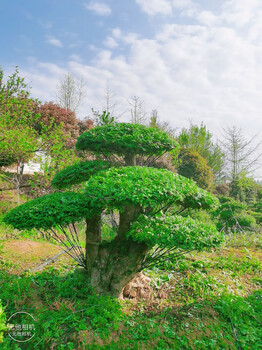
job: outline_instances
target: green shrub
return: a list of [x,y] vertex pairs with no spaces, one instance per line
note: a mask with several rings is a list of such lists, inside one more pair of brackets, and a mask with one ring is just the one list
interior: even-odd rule
[[262,203],[261,199],[255,203],[252,208],[252,215],[255,217],[258,224],[262,224]]
[[[74,350],[79,344],[79,339],[74,338],[77,334],[88,330],[105,337],[118,327],[118,323],[123,319],[123,315],[119,301],[106,296],[100,297],[94,294],[89,282],[86,278],[85,273],[80,270],[68,273],[67,266],[63,272],[52,268],[46,271],[40,273],[17,276],[4,271],[0,275],[0,280],[1,296],[4,304],[6,304],[6,312],[9,316],[18,311],[24,310],[29,312],[36,320],[36,334],[32,341],[26,342],[26,349],[30,350],[39,349],[61,349]],[[4,343],[0,345],[1,350],[25,349],[24,347],[16,346],[16,342],[10,341],[9,337],[4,337]],[[1,308],[0,310],[0,335],[1,333],[1,325],[5,323],[5,314],[1,319]]]
[[210,167],[208,166],[206,161],[197,151],[189,149],[184,149],[182,148],[179,153],[178,158],[178,163],[177,170],[179,174],[188,178],[192,179],[202,188],[206,189],[210,188],[213,182],[213,174]]
[[262,307],[261,309],[262,301],[262,290],[255,292],[247,297],[248,298],[243,298],[238,296],[228,295],[223,296],[216,304],[214,307],[220,314],[228,324],[231,329],[235,335],[236,341],[236,349],[247,349],[258,350],[262,348],[262,335],[261,331],[262,323]]
[[244,204],[233,199],[233,198],[221,196],[219,197],[220,203],[220,207],[213,212],[214,217],[216,217],[218,221],[217,224],[217,228],[220,230],[224,229],[226,231],[232,231],[236,232],[240,231],[244,229],[252,229],[256,228],[256,221],[255,217],[249,214],[247,210],[247,205]]
[[3,332],[7,330],[6,323],[6,316],[3,309],[1,302],[1,299],[0,302],[0,343],[4,342],[3,341]]

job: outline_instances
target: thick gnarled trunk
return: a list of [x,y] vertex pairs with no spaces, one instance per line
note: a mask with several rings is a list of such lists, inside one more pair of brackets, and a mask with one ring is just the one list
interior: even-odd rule
[[143,261],[147,252],[148,248],[145,244],[134,242],[131,238],[127,239],[127,233],[130,229],[130,225],[139,214],[141,208],[126,205],[120,215],[118,234],[114,240],[110,242],[101,242],[101,216],[97,216],[87,222],[86,241],[86,269],[92,285],[96,292],[100,294],[108,294],[115,297],[119,297],[123,288],[129,282],[141,271]]
[[141,271],[143,261],[147,252],[147,246],[144,244],[139,244],[131,240],[124,240],[117,238],[115,240],[107,244],[103,244],[99,247],[99,251],[92,267],[90,270],[90,274],[91,284],[97,293],[102,294],[107,294],[115,297],[119,297],[123,288],[129,282]]
[[97,256],[99,251],[101,240],[102,240],[101,235],[101,215],[98,215],[93,217],[93,218],[86,221],[86,268],[88,275],[89,273],[90,276],[92,267]]

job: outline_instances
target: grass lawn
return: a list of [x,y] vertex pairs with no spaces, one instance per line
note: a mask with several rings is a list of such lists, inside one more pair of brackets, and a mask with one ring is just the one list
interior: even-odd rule
[[117,300],[106,297],[98,297],[92,291],[83,273],[69,257],[63,255],[53,263],[36,272],[33,269],[50,257],[60,252],[61,248],[49,242],[37,238],[31,239],[24,237],[12,240],[6,235],[0,242],[0,297],[7,319],[17,311],[26,311],[35,317],[35,336],[27,343],[19,343],[11,339],[8,334],[4,333],[4,341],[0,346],[2,350],[29,349],[130,349],[237,349],[262,349],[262,252],[260,246],[245,244],[241,248],[240,239],[236,245],[231,240],[230,244],[214,251],[190,254],[172,263],[166,262],[157,268],[144,271],[147,278],[146,290],[137,281],[129,298]]

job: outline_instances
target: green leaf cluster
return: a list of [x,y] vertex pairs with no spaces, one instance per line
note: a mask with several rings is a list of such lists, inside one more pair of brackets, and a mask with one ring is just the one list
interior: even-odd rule
[[102,170],[108,169],[111,165],[105,161],[93,160],[95,161],[90,161],[80,162],[71,166],[67,167],[55,175],[51,183],[54,188],[63,189],[71,186],[76,184],[80,184],[81,182],[88,181],[91,176]]
[[57,193],[48,194],[23,204],[6,214],[3,221],[7,224],[11,225],[15,228],[20,230],[23,229],[30,229],[34,228],[39,229],[49,229],[58,225],[65,225],[79,221],[83,218],[94,215],[94,214],[87,196],[83,194],[71,192],[66,192],[62,193],[56,192]]
[[94,128],[80,136],[76,144],[76,149],[81,150],[85,150],[108,155],[111,154],[125,155],[130,153],[143,155],[144,154],[149,155],[160,154],[171,150],[177,146],[173,139],[167,134],[155,128],[149,128],[143,125],[137,124],[120,123],[118,124],[113,124],[105,125]]
[[85,190],[87,195],[91,197],[92,205],[97,206],[106,206],[120,209],[125,205],[139,206],[145,208],[153,208],[166,203],[172,204],[177,203],[183,206],[203,207],[204,208],[212,205],[216,202],[215,197],[205,191],[198,188],[194,181],[185,178],[177,174],[171,172],[165,169],[159,169],[144,167],[137,167],[132,167],[112,168],[102,172],[90,178]]
[[210,248],[221,243],[223,238],[223,234],[219,233],[214,225],[206,224],[193,219],[189,217],[175,216],[171,216],[161,213],[154,217],[145,215],[141,215],[133,225],[129,233],[129,235],[135,240],[146,243],[147,245],[152,247],[156,245],[163,246],[167,248],[178,247],[185,250],[202,250],[205,248]]

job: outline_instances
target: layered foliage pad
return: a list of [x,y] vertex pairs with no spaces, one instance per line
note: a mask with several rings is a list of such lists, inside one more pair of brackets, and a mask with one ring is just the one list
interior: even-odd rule
[[[188,218],[177,216],[169,216],[162,212],[173,205],[180,210],[184,208],[207,209],[218,204],[217,199],[209,193],[198,187],[194,181],[164,169],[136,166],[110,167],[110,163],[96,160],[92,161],[81,162],[67,168],[56,174],[52,182],[53,186],[61,189],[83,182],[87,182],[82,193],[65,192],[46,195],[26,203],[14,209],[5,216],[4,221],[18,229],[46,229],[79,221],[84,218],[91,218],[106,209],[129,210],[130,205],[134,207],[140,212],[151,216],[142,216],[133,224],[131,232],[126,232],[126,236],[145,243],[150,247],[156,244],[168,247],[178,247],[184,249],[200,249],[214,245],[220,241],[220,237],[213,226],[205,225]],[[136,154],[158,155],[175,148],[176,146],[170,136],[157,129],[145,127],[141,125],[120,123],[113,125],[106,125],[92,129],[79,137],[76,147],[80,150],[86,150],[104,154],[115,154],[127,156],[131,153]],[[152,216],[160,211],[161,215]]]
[[106,171],[100,173],[90,178],[86,188],[86,192],[90,199],[93,207],[109,207],[121,209],[125,205],[130,205],[139,206],[145,208],[153,208],[166,203],[174,204],[175,203],[182,205],[184,207],[191,207],[196,208],[201,207],[204,209],[218,204],[216,198],[204,190],[198,188],[194,181],[188,179],[164,169],[158,169],[138,166],[134,167],[112,168]]
[[186,250],[203,250],[201,249],[212,247],[221,243],[223,237],[222,233],[218,232],[215,226],[202,223],[189,217],[175,216],[171,216],[161,213],[154,217],[151,216],[141,215],[138,219],[132,226],[131,230],[129,232],[129,236],[139,242],[143,242],[152,247],[156,245],[163,246],[167,248],[177,247]]
[[111,165],[109,163],[104,161],[95,160],[91,161],[80,162],[74,165],[68,167],[57,173],[53,179],[51,183],[53,187],[60,189],[64,189],[73,185],[79,184],[82,182],[88,181],[91,176],[102,170],[108,169]]
[[177,147],[177,145],[169,135],[155,128],[149,128],[145,126],[137,124],[120,123],[118,124],[106,125],[94,128],[80,136],[76,144],[76,148],[79,150],[85,150],[108,155],[111,154],[125,155],[130,153],[142,155],[157,155],[171,150]]
[[83,218],[89,217],[94,215],[94,213],[90,208],[89,200],[86,195],[72,192],[67,192],[63,193],[55,193],[46,195],[25,203],[15,208],[5,215],[4,222],[11,225],[15,228],[20,230],[25,229],[30,229],[34,228],[39,229],[49,229],[61,225],[65,225],[79,221]]
[[[183,207],[200,208],[204,209],[216,205],[216,198],[204,190],[200,189],[192,180],[188,179],[164,169],[138,167],[111,168],[107,170],[101,171],[90,177],[85,189],[84,193],[65,192],[46,195],[26,203],[14,209],[5,216],[4,221],[9,224],[18,229],[46,229],[79,221],[83,218],[90,218],[99,212],[107,208],[116,208],[121,210],[126,205],[131,205],[142,208],[149,208],[153,210],[160,206],[178,204]],[[70,174],[74,172],[76,168],[73,166],[64,170]],[[84,165],[83,175],[89,166]],[[61,183],[64,183],[61,175]]]

